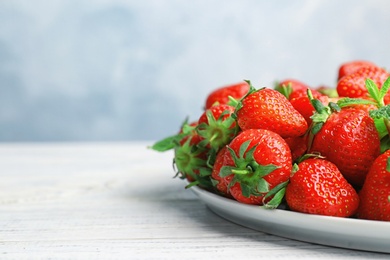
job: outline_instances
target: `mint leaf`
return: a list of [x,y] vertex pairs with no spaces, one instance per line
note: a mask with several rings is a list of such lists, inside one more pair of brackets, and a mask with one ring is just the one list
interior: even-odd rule
[[371,97],[379,104],[382,104],[383,102],[382,100],[381,102],[381,97],[380,92],[378,87],[374,81],[368,78],[367,78],[365,82],[366,88]]
[[388,92],[388,91],[390,88],[390,78],[389,76],[383,84],[380,90],[380,96],[381,100],[383,100],[385,96]]
[[373,110],[369,111],[369,115],[374,119],[389,119],[390,121],[390,105],[386,105],[386,106],[381,107],[375,110]]
[[388,134],[387,128],[383,118],[376,118],[378,119],[374,119],[374,123],[377,130],[380,138],[382,138]]
[[337,101],[337,105],[341,108],[350,106],[355,105],[377,105],[377,103],[369,100],[357,98],[352,98],[346,97]]

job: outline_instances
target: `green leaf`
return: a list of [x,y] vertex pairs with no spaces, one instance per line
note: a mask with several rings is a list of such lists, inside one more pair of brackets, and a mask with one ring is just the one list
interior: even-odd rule
[[212,170],[210,168],[202,167],[200,168],[199,169],[199,176],[202,177],[206,177],[211,175]]
[[229,95],[228,97],[229,101],[228,100],[228,105],[235,107],[238,105],[239,101],[239,100],[236,99]]
[[212,178],[210,180],[214,188],[215,187],[219,184],[219,181],[216,180]]
[[371,98],[373,98],[378,104],[382,104],[380,92],[378,87],[374,81],[368,78],[365,81],[366,88],[368,92],[369,93]]
[[226,177],[232,174],[233,174],[232,171],[232,170],[236,168],[232,166],[224,166],[222,167],[221,168],[219,174],[219,176],[224,177]]
[[261,178],[258,183],[257,186],[257,191],[261,193],[265,193],[269,192],[269,183],[265,180],[262,178]]
[[211,110],[207,110],[206,113],[207,121],[209,125],[214,124],[212,123],[216,121],[216,120]]
[[319,122],[319,123],[314,124],[311,131],[314,135],[318,133],[321,129],[324,124],[323,122]]
[[326,108],[325,107],[320,100],[316,99],[312,99],[311,102],[311,103],[317,112],[318,111],[322,111]]
[[298,171],[299,169],[299,167],[297,163],[294,163],[292,167],[292,173],[291,171],[292,175]]
[[385,135],[382,139],[381,137],[380,144],[380,150],[381,154],[390,149],[390,139],[389,135]]
[[255,92],[258,91],[251,83],[250,80],[243,80],[248,83],[249,87],[249,91],[243,96],[237,104],[235,108],[235,110],[232,116],[235,119],[237,119],[237,113],[243,106],[242,102],[246,97]]
[[269,174],[278,168],[280,168],[277,166],[272,164],[264,165],[259,165],[259,164],[256,166],[255,173],[259,175],[260,178],[264,178],[263,177]]
[[356,105],[377,105],[377,103],[369,100],[357,98],[353,98],[345,97],[346,98],[341,98],[341,99],[337,101],[337,105],[341,108]]
[[199,183],[199,181],[194,181],[185,186],[185,189],[188,189],[194,186],[197,186]]
[[386,125],[383,118],[374,118],[374,123],[380,138],[382,138],[387,135],[388,135],[388,133]]
[[217,152],[215,149],[211,149],[210,148],[209,153],[207,157],[206,164],[209,168],[213,168],[214,163],[215,163]]
[[162,152],[167,151],[174,148],[181,139],[187,135],[184,133],[181,134],[173,135],[156,142],[150,147],[149,148],[154,150],[157,151]]
[[387,158],[386,171],[389,172],[390,172],[390,157]]
[[277,208],[280,204],[283,199],[285,194],[286,186],[288,185],[289,181],[285,181],[285,182],[279,184],[269,191],[263,199],[263,201],[272,196],[275,196],[267,203],[263,205],[267,208]]
[[389,121],[390,117],[390,105],[386,105],[386,106],[381,107],[375,110],[373,110],[369,111],[369,115],[374,119],[381,119],[379,118],[388,119]]
[[248,185],[244,183],[240,183],[240,185],[242,192],[243,196],[244,196],[248,198],[250,197],[251,193],[251,187]]
[[230,155],[231,155],[234,162],[238,161],[238,158],[234,150],[229,146],[227,146],[227,148],[230,153]]
[[335,98],[339,97],[338,93],[336,88],[332,88],[328,87],[330,88],[321,88],[317,89],[317,91],[331,98]]
[[245,142],[241,144],[239,151],[239,158],[244,158],[245,153],[247,150],[250,144],[251,140],[249,140],[245,141]]
[[339,112],[341,109],[341,108],[338,104],[333,102],[329,102],[328,106],[329,106],[331,111]]
[[282,189],[278,191],[270,201],[263,205],[265,208],[270,209],[274,209],[278,207],[281,203],[282,202],[285,195],[286,189],[287,188],[282,188]]
[[389,89],[390,89],[390,78],[389,76],[383,84],[380,90],[380,99],[383,100],[386,95],[387,94]]
[[252,147],[246,152],[245,159],[250,162],[251,161],[253,160],[254,162],[254,155],[253,155],[257,147],[257,145],[255,145]]
[[276,88],[275,86],[275,90],[279,92],[283,95],[284,95],[288,100],[290,96],[293,91],[293,89],[291,85],[291,83],[289,83],[286,85],[281,85],[277,83]]
[[195,127],[188,124],[189,123],[185,123],[183,124],[181,130],[182,128],[182,133],[184,134],[188,134],[192,132],[195,128]]

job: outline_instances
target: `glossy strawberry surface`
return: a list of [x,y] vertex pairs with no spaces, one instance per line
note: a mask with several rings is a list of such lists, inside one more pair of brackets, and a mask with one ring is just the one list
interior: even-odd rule
[[[237,200],[244,203],[262,205],[264,197],[269,191],[277,185],[287,181],[291,172],[292,162],[290,149],[284,139],[277,134],[271,131],[262,129],[250,129],[244,131],[237,135],[228,146],[230,153],[225,160],[225,165],[231,167],[227,168],[230,174],[226,174],[230,194]],[[266,184],[262,186],[266,190],[260,190],[261,184]],[[270,171],[269,173],[264,175],[264,171]]]
[[283,138],[299,136],[303,135],[306,131],[308,127],[307,123],[303,116],[293,107],[286,97],[279,92],[275,90],[267,88],[264,88],[253,92],[245,97],[242,101],[242,107],[236,112],[238,124],[242,130],[253,129],[265,129],[270,130],[282,136]]
[[340,97],[345,97],[358,98],[362,97],[364,98],[368,97],[368,93],[365,82],[367,78],[372,79],[378,86],[382,86],[384,82],[390,75],[387,71],[381,68],[377,67],[362,67],[356,71],[340,79],[337,85],[337,91]]
[[286,200],[288,205],[292,210],[304,213],[321,215],[343,217],[350,217],[356,213],[359,203],[359,197],[355,190],[346,180],[335,165],[327,160],[315,158],[310,158],[298,164],[297,169],[292,175],[286,189]]
[[327,159],[335,164],[350,183],[359,187],[363,184],[366,175],[373,162],[380,152],[380,142],[378,133],[373,120],[365,110],[358,107],[347,107],[338,112],[332,113],[324,124],[319,132],[315,135],[311,149],[311,153],[319,153]]
[[389,166],[390,150],[388,150],[378,157],[374,162],[367,176],[364,184],[362,189],[359,194],[360,198],[360,204],[358,212],[358,217],[364,219],[390,221],[390,168]]
[[238,83],[229,85],[218,88],[213,91],[207,96],[205,105],[205,109],[209,109],[212,106],[216,104],[229,104],[229,96],[237,100],[242,98],[249,90],[249,86],[247,82],[240,82]]

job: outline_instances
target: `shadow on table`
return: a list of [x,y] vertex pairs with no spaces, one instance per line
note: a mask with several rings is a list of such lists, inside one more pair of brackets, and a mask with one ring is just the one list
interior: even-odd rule
[[158,201],[165,208],[175,212],[179,218],[190,222],[187,224],[195,226],[199,229],[204,230],[204,234],[220,237],[226,242],[230,243],[234,242],[234,246],[261,245],[262,250],[283,250],[285,255],[286,247],[297,255],[301,254],[306,256],[311,255],[314,257],[318,256],[338,257],[342,256],[349,257],[353,256],[354,259],[389,259],[389,255],[385,254],[339,248],[316,244],[309,243],[285,238],[250,229],[231,222],[218,215],[211,210],[189,190],[184,189],[184,185],[178,188],[176,185],[171,187],[171,191],[174,195],[170,196],[166,194],[166,189],[161,189],[155,194],[156,198],[165,198]]

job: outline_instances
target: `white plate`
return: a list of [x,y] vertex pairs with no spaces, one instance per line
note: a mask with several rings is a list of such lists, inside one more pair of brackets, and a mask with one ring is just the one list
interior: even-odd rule
[[246,227],[271,234],[302,241],[337,247],[377,252],[390,253],[390,222],[363,220],[348,218],[331,217],[298,213],[286,210],[278,209],[273,210],[261,208],[257,206],[244,204],[209,192],[195,186],[190,188],[210,209],[218,215],[228,220]]

